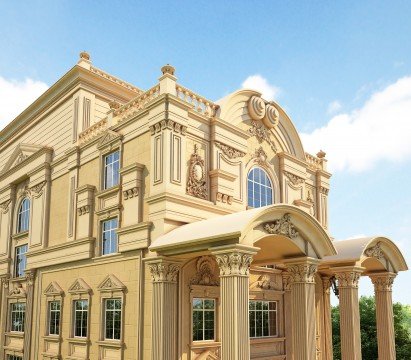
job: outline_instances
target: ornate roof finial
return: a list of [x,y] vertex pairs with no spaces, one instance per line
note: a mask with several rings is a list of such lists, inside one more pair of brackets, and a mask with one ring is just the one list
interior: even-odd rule
[[82,59],[87,61],[90,61],[90,54],[88,52],[84,51],[83,51],[79,54],[81,60]]
[[164,74],[162,75],[169,74],[174,76],[175,70],[175,68],[169,64],[166,65],[161,68],[162,73]]
[[321,150],[317,153],[317,157],[321,159],[325,158],[326,154],[324,151]]

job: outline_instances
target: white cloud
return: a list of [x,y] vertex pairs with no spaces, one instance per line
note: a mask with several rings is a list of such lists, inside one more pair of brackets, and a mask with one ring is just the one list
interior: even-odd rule
[[24,81],[8,80],[0,76],[0,129],[3,128],[27,107],[48,88],[47,84],[27,78]]
[[329,114],[334,114],[341,110],[342,106],[340,102],[338,100],[334,100],[328,105],[327,112]]
[[262,97],[267,100],[273,100],[277,97],[280,92],[280,88],[269,83],[267,79],[257,73],[256,75],[252,75],[246,78],[246,79],[242,84],[242,88],[252,89],[258,91],[262,93]]
[[399,162],[411,158],[411,77],[405,77],[370,96],[362,107],[349,113],[342,113],[335,116],[324,126],[308,134],[301,134],[307,152],[316,153],[320,148],[326,152],[329,163],[329,170],[334,171],[346,170],[356,172],[361,172],[371,169],[381,160]]

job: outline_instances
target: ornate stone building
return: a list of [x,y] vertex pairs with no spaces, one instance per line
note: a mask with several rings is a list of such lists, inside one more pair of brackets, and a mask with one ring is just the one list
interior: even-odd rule
[[376,288],[379,360],[395,360],[391,287],[396,274],[408,269],[403,257],[393,241],[382,236],[334,242],[328,230],[328,198],[330,174],[324,152],[315,156],[305,153],[299,136],[290,118],[277,103],[265,101],[257,91],[240,90],[217,102],[210,101],[177,83],[173,66],[164,66],[158,82],[146,92],[93,66],[88,53],[81,53],[79,62],[0,133],[0,360],[102,359],[205,360],[287,359],[302,360],[332,360],[330,289],[338,290],[341,309],[342,359],[361,359],[358,298],[359,276],[370,276]]

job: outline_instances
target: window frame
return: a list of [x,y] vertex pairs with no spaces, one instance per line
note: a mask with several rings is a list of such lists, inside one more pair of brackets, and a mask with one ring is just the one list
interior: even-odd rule
[[[259,339],[278,338],[280,333],[279,324],[279,318],[280,312],[279,310],[280,306],[280,302],[277,300],[250,299],[249,299],[249,305],[248,309],[249,315],[249,336],[250,340]],[[275,327],[276,333],[275,335],[269,334],[270,335],[252,336],[251,333],[251,310],[255,313],[260,312],[262,313],[267,312],[269,318],[270,311],[271,312],[275,313]],[[250,309],[250,305],[252,302],[257,303],[257,302],[264,303],[275,303],[275,310],[265,309],[258,310],[256,309],[254,310]],[[262,323],[261,331],[264,333],[264,323]],[[270,333],[270,323],[268,323],[268,330]],[[254,328],[257,329],[257,327]],[[264,319],[264,314],[263,317]]]
[[[27,266],[27,258],[28,248],[28,244],[22,244],[14,247],[14,277],[17,278],[21,278],[25,276],[25,274]],[[20,274],[20,267],[21,261],[19,261],[20,258],[24,258],[24,268]],[[26,248],[24,253],[19,253],[18,255],[18,250],[22,248]]]
[[[119,218],[120,217],[116,216],[111,218],[103,220],[100,221],[100,239],[101,237],[100,245],[101,249],[100,250],[100,255],[102,256],[106,256],[116,254],[119,252],[118,235],[117,230],[118,232],[119,226]],[[115,251],[105,253],[104,248],[105,250],[105,243],[104,234],[113,231],[114,231],[115,237]],[[104,224],[112,221],[116,219],[117,225],[118,226],[109,230],[104,230]],[[114,240],[110,238],[110,242],[111,244]]]
[[[89,314],[90,310],[90,299],[80,298],[76,299],[72,299],[72,310],[73,314],[72,319],[72,330],[73,338],[78,339],[89,339],[89,330],[90,318]],[[82,313],[86,313],[87,317],[86,328],[85,326],[86,332],[86,336],[80,336],[76,335],[76,314],[77,312],[76,307],[76,303],[79,302],[87,302],[87,310],[81,310]]]
[[[123,335],[123,297],[111,297],[109,298],[107,297],[102,299],[103,301],[103,310],[104,314],[103,319],[103,330],[102,328],[103,334],[103,341],[122,341]],[[109,301],[120,301],[120,314],[119,333],[119,337],[117,338],[112,337],[112,338],[106,336],[107,334],[107,313],[108,311],[107,306],[107,302]],[[113,310],[109,310],[114,313],[115,309]],[[114,324],[113,326],[113,334],[114,332]]]
[[[62,301],[59,299],[51,299],[47,301],[47,328],[47,336],[60,337],[61,335],[61,331],[62,311]],[[58,333],[51,333],[50,329],[51,327],[51,313],[52,311],[56,312],[56,310],[52,310],[50,306],[51,306],[52,303],[58,303],[59,305],[58,313],[59,315],[59,321],[57,329],[58,329]]]
[[[104,154],[102,154],[102,190],[107,190],[115,187],[119,185],[120,184],[120,180],[121,158],[121,153],[120,149],[117,149]],[[113,180],[115,172],[113,170],[112,173],[111,179],[112,183],[108,183],[107,170],[109,166],[114,164],[118,165],[117,166],[117,176],[115,185]],[[109,163],[106,162],[106,159],[115,154],[118,154],[118,158],[113,161]]]
[[[21,234],[29,231],[30,227],[31,205],[31,200],[28,196],[24,196],[20,201],[17,209],[16,222],[16,234]],[[22,210],[23,205],[28,203],[28,207]],[[22,216],[25,215],[24,222],[22,222]],[[23,225],[26,225],[26,227],[22,228]]]
[[[207,296],[209,297],[199,296],[192,296],[190,303],[190,307],[191,323],[190,340],[192,344],[215,342],[216,342],[218,337],[217,330],[217,322],[218,302],[218,298]],[[213,339],[204,339],[205,329],[203,324],[203,335],[203,339],[198,340],[194,340],[194,311],[200,311],[194,309],[194,301],[196,299],[204,301],[205,300],[212,300],[214,303],[214,307],[212,311],[214,315],[213,320],[214,324],[213,335]],[[202,318],[204,324],[205,322],[205,312],[204,305],[201,311],[203,315]]]
[[[271,205],[275,203],[274,181],[267,170],[260,166],[252,166],[247,173],[246,181],[247,181],[246,187],[247,191],[247,206],[251,208],[256,208]],[[259,206],[255,206],[254,199],[254,185],[257,184],[260,188],[264,187],[266,195],[265,199],[267,203],[262,206],[262,192],[260,192]],[[268,181],[270,186],[268,186],[260,181],[258,183],[254,178],[254,174],[252,180],[249,176],[257,170],[258,170],[265,175]],[[250,189],[250,185],[249,187],[250,181],[253,185],[253,195],[251,199],[253,199],[253,204],[250,204]],[[271,193],[271,203],[268,203],[268,188]]]
[[[25,327],[26,313],[26,309],[27,305],[26,302],[14,301],[9,303],[9,322],[10,320],[9,327],[9,331],[13,333],[24,333]],[[20,311],[13,311],[13,307],[17,305],[24,305],[23,319],[22,322],[21,329],[23,330],[14,330],[13,319],[13,313],[23,313]]]

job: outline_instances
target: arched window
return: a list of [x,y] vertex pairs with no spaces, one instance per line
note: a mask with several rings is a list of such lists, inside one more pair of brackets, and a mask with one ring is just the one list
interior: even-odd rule
[[248,175],[248,182],[247,186],[248,192],[248,206],[256,208],[272,204],[273,202],[273,193],[272,184],[266,172],[262,169],[258,167],[253,167],[250,171]]
[[29,230],[30,210],[30,201],[28,198],[24,198],[20,205],[18,212],[17,223],[17,231],[18,233],[27,231]]

